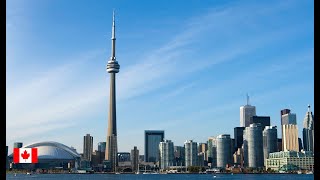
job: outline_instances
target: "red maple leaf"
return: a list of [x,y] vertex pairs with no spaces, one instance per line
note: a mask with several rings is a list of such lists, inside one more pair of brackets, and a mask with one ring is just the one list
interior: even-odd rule
[[29,158],[30,154],[28,153],[27,152],[25,149],[24,153],[21,153],[22,158],[26,160],[27,159]]

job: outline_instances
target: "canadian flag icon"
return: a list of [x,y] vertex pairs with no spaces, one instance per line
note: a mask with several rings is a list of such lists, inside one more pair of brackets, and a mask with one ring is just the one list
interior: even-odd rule
[[37,148],[14,148],[13,158],[13,162],[16,163],[38,163],[38,153]]

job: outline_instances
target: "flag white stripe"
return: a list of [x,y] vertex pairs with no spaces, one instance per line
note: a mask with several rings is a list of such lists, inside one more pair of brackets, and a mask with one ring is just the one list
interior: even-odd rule
[[[32,149],[30,148],[20,148],[19,151],[19,163],[32,163]],[[29,153],[29,155],[28,159],[23,159],[23,158],[21,154],[24,154],[25,150],[28,155]]]

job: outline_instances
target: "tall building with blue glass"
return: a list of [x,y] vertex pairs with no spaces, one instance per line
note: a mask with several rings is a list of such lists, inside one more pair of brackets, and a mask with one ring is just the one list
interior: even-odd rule
[[145,130],[145,143],[144,150],[145,154],[144,157],[145,162],[153,162],[155,163],[159,161],[159,145],[164,139],[164,131],[162,130]]

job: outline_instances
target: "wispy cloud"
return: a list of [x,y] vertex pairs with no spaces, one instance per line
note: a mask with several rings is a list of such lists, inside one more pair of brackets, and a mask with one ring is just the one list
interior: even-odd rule
[[[86,85],[73,82],[75,80],[80,81],[80,77],[81,71],[76,71],[81,69],[87,62],[102,52],[96,51],[95,56],[90,52],[86,55],[82,54],[82,58],[73,57],[71,61],[67,61],[67,63],[49,70],[39,77],[35,77],[22,84],[16,85],[11,82],[7,82],[7,99],[6,108],[7,122],[6,127],[8,133],[14,131],[23,131],[24,137],[42,132],[42,133],[62,127],[57,124],[67,124],[71,127],[74,123],[69,124],[75,118],[80,116],[84,113],[90,113],[90,105],[94,104],[107,96],[103,92],[103,86],[97,86],[97,82],[86,84]],[[42,129],[34,132],[35,127]],[[74,86],[69,86],[71,82]],[[88,112],[83,112],[85,108]]]
[[[208,67],[232,60],[239,56],[250,52],[279,40],[296,34],[295,28],[290,27],[287,29],[276,30],[262,34],[252,35],[250,38],[240,39],[236,42],[231,42],[221,50],[221,48],[213,49],[211,56],[206,59],[197,59],[197,48],[187,48],[191,44],[194,46],[200,45],[199,39],[205,38],[208,33],[215,33],[224,36],[226,32],[223,32],[227,24],[229,29],[237,28],[239,22],[248,20],[249,13],[251,21],[255,16],[250,13],[250,9],[258,8],[262,5],[251,6],[248,8],[243,5],[239,4],[237,6],[229,7],[217,10],[213,10],[206,13],[190,19],[186,26],[185,30],[176,35],[166,44],[153,51],[142,56],[142,60],[127,69],[123,69],[119,77],[118,94],[120,99],[134,97],[165,86],[191,73],[202,70]],[[268,11],[275,11],[287,6],[279,5],[277,9],[269,7],[264,9],[264,14]],[[192,57],[185,58],[184,53],[195,57],[195,61]],[[262,12],[258,11],[254,12],[258,14]],[[174,75],[176,78],[169,78]]]

